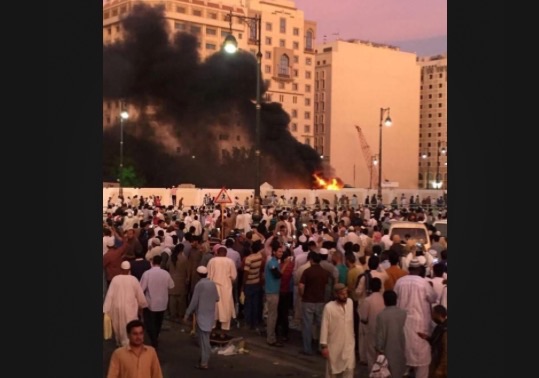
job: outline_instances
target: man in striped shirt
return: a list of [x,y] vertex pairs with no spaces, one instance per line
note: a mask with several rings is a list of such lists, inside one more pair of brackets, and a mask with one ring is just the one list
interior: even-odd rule
[[263,290],[262,292],[263,274],[265,262],[263,252],[263,243],[259,240],[254,242],[251,247],[251,253],[245,258],[244,263],[243,288],[245,298],[244,309],[246,322],[251,330],[256,330],[262,319],[262,304]]

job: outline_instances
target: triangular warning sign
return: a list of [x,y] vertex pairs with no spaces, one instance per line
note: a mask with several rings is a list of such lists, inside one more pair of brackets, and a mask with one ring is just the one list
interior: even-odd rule
[[215,197],[214,202],[214,203],[219,204],[224,204],[233,203],[232,199],[231,198],[225,188],[222,188],[218,195]]

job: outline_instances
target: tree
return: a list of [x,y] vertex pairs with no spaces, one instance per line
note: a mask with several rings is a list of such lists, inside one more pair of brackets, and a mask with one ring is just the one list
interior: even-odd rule
[[144,187],[145,183],[144,178],[138,175],[135,169],[132,165],[128,165],[123,167],[123,171],[122,173],[118,167],[118,173],[117,177],[121,178],[122,187]]

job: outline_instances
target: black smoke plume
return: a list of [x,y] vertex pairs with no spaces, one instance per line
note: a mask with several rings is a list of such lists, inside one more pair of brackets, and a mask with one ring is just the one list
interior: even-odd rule
[[[103,47],[103,101],[114,103],[124,101],[137,111],[124,125],[125,164],[134,167],[149,188],[192,183],[199,187],[219,187],[252,188],[255,182],[254,149],[255,134],[256,60],[252,54],[240,51],[232,55],[219,51],[202,62],[197,51],[197,38],[189,34],[176,33],[171,40],[163,8],[138,4],[122,22],[124,40]],[[288,130],[290,118],[279,103],[263,102],[261,110],[261,182],[267,181],[275,187],[286,188],[309,188],[313,186],[313,172],[330,172],[314,149],[297,141]],[[104,130],[104,179],[116,181],[119,150],[119,125]],[[237,146],[223,151],[220,146],[226,138]],[[262,83],[262,94],[267,90]]]

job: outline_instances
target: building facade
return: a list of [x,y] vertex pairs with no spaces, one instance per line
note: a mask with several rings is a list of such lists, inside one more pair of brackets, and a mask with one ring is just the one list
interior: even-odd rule
[[383,112],[384,119],[389,115],[392,120],[392,126],[382,128],[382,183],[390,182],[399,187],[409,189],[418,187],[418,168],[417,161],[419,141],[420,70],[417,64],[415,54],[399,51],[396,47],[355,40],[339,40],[317,46],[315,81],[314,110],[314,146],[323,159],[327,161],[335,170],[335,175],[342,179],[344,183],[356,187],[376,189],[378,185],[376,159],[379,154],[380,142],[380,117],[381,109],[390,109]]
[[421,69],[420,98],[420,113],[419,148],[420,152],[419,163],[419,187],[427,189],[447,189],[447,139],[447,55],[439,55],[435,56],[418,58],[418,63]]
[[[302,143],[312,144],[313,136],[313,88],[315,69],[315,55],[314,44],[316,33],[316,23],[304,19],[303,11],[296,8],[294,1],[286,0],[223,0],[219,1],[197,0],[172,0],[166,1],[144,0],[110,0],[103,3],[103,44],[112,43],[122,39],[121,19],[131,10],[134,5],[141,2],[153,5],[161,5],[165,7],[165,14],[171,35],[176,32],[186,32],[197,36],[199,52],[202,60],[220,50],[226,36],[231,32],[238,42],[239,47],[257,55],[256,29],[252,23],[241,21],[241,16],[253,17],[257,15],[261,17],[261,60],[262,78],[270,85],[266,95],[266,101],[279,102],[291,118],[289,126],[291,134]],[[103,105],[103,126],[108,127],[117,123],[122,104],[118,101],[105,101]],[[219,136],[219,140],[238,140],[237,136]],[[136,109],[129,109],[130,113],[136,114]],[[230,13],[239,17],[233,16],[230,24]]]

